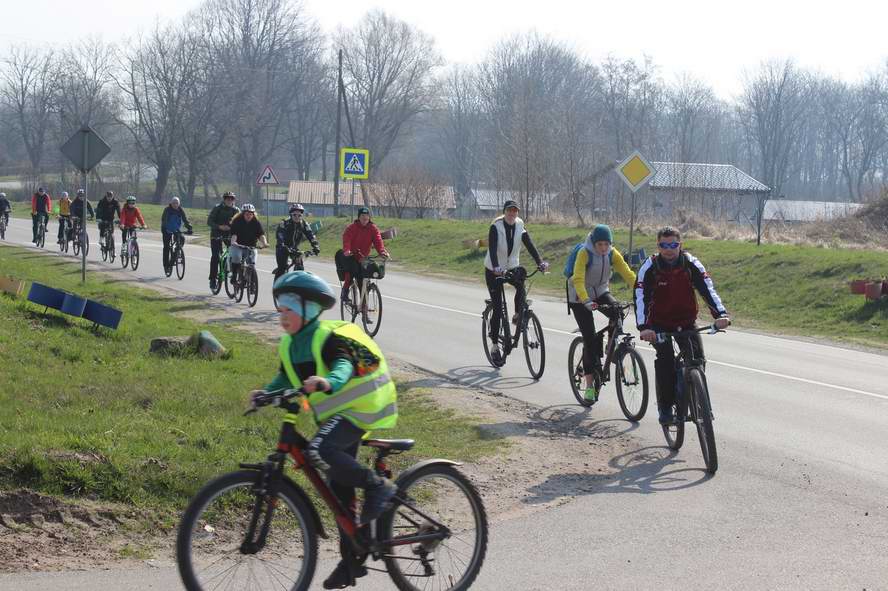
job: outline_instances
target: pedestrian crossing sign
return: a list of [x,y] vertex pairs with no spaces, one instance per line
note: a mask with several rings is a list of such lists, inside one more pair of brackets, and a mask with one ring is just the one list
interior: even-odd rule
[[342,148],[340,154],[340,176],[344,179],[369,179],[369,161],[370,155],[369,150],[356,148]]

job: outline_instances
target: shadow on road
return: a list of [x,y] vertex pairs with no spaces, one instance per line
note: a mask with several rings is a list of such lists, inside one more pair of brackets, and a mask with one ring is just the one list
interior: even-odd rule
[[564,473],[552,475],[544,481],[527,489],[531,495],[522,500],[528,504],[546,503],[567,496],[577,496],[612,493],[650,494],[658,492],[682,490],[696,486],[708,481],[711,477],[702,467],[698,468],[686,467],[686,460],[678,456],[680,454],[665,447],[650,446],[616,456],[608,462],[610,472],[598,474],[588,473]]
[[495,390],[513,389],[527,387],[535,385],[536,381],[529,377],[504,377],[500,375],[499,370],[486,366],[465,366],[452,369],[446,373],[446,377],[464,386],[474,387]]

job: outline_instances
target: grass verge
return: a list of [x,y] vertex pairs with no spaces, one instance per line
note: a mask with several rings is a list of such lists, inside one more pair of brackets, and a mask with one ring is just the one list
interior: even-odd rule
[[[0,246],[0,274],[21,279],[38,281],[106,303],[124,311],[119,330],[94,333],[84,321],[43,310],[24,300],[0,294],[0,367],[5,369],[0,391],[0,485],[4,488],[27,487],[48,494],[120,502],[164,512],[181,509],[198,487],[217,474],[236,469],[237,462],[261,460],[274,446],[282,416],[273,410],[242,418],[246,392],[267,382],[277,370],[276,348],[247,333],[214,325],[213,332],[233,352],[228,360],[216,361],[157,357],[146,353],[151,337],[188,334],[205,327],[175,314],[204,306],[200,300],[179,301],[97,276],[80,285],[77,265],[20,248]],[[437,408],[424,390],[402,389],[400,426],[385,436],[414,438],[419,442],[412,452],[399,457],[395,467],[421,458],[442,456],[468,460],[496,451],[503,443],[482,438],[473,422]],[[314,432],[308,417],[301,417],[303,431]]]

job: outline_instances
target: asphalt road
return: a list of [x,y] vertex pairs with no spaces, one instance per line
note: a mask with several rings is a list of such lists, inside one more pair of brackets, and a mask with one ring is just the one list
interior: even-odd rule
[[[818,343],[736,331],[704,338],[708,361],[707,376],[712,394],[720,467],[715,478],[706,476],[695,433],[678,454],[668,453],[652,410],[637,428],[623,420],[610,385],[591,412],[574,405],[567,380],[566,357],[575,324],[560,301],[535,297],[534,308],[546,329],[547,369],[540,382],[531,381],[519,350],[499,372],[486,365],[480,340],[480,314],[486,293],[481,280],[474,284],[411,275],[391,266],[381,286],[385,306],[378,342],[388,354],[467,384],[498,390],[516,398],[591,416],[633,434],[638,451],[610,461],[618,476],[606,480],[590,479],[586,494],[552,509],[502,523],[493,529],[488,558],[476,587],[480,589],[868,589],[888,589],[888,364],[885,356]],[[143,569],[102,572],[0,576],[0,589],[170,589],[178,583],[173,568],[163,564]],[[166,283],[189,294],[207,294],[209,250],[192,244],[186,247],[189,266],[185,280],[162,278],[159,236],[144,232],[141,238],[143,260],[138,272],[124,272],[135,280]],[[258,258],[262,286],[258,305],[251,313],[245,303],[230,305],[233,315],[272,311],[270,287],[274,256],[265,250]],[[25,244],[30,238],[30,222],[13,220],[7,239]],[[335,282],[333,265],[309,259],[308,268]],[[385,589],[394,587],[382,576],[374,576],[360,588]],[[557,497],[557,477],[538,496]],[[640,344],[652,378],[653,350]],[[333,564],[321,564],[318,581]],[[98,247],[94,245],[89,259],[98,260]],[[389,247],[397,260],[396,240]],[[717,284],[719,269],[710,269]]]

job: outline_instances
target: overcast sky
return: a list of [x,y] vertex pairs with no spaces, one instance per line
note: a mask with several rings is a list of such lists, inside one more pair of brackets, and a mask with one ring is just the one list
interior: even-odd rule
[[[793,57],[800,65],[851,81],[884,66],[888,53],[888,2],[849,0],[839,3],[803,2],[796,0],[746,0],[742,2],[718,2],[697,0],[602,2],[574,0],[519,1],[493,0],[448,0],[444,1],[392,0],[303,0],[304,9],[327,31],[355,24],[368,9],[379,8],[420,28],[436,40],[437,47],[448,62],[474,63],[483,59],[490,47],[503,37],[532,29],[570,44],[590,59],[599,60],[609,54],[640,59],[645,54],[652,56],[664,79],[671,82],[680,71],[707,81],[724,99],[739,92],[745,71],[754,69],[763,59]],[[178,19],[200,4],[200,0],[0,0],[0,54],[11,44],[36,41],[63,44],[81,34],[100,34],[105,40],[116,41],[151,26],[155,19]]]

